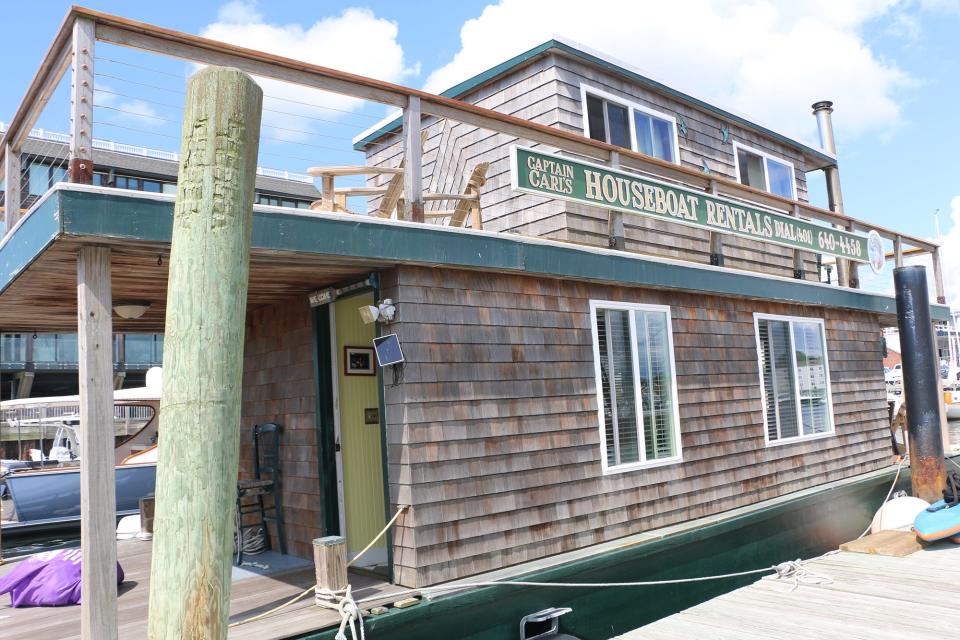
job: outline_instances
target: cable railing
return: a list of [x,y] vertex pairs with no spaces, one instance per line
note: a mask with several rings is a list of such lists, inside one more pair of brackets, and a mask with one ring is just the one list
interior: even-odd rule
[[[92,143],[92,148],[101,150],[154,159],[178,162],[180,158],[180,154],[176,152],[129,144],[116,141],[98,138],[93,138]],[[301,183],[313,184],[313,178],[306,174],[258,166],[256,170],[257,175]],[[28,138],[38,140],[60,143],[65,145],[70,143],[70,135],[41,128],[31,128]],[[0,120],[0,135],[8,130],[8,125]]]

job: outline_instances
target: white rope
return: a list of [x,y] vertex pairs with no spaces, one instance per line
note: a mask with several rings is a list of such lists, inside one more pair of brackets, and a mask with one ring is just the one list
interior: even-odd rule
[[345,632],[349,626],[352,640],[358,640],[356,624],[359,623],[359,640],[365,640],[365,631],[362,611],[352,596],[352,585],[348,585],[344,590],[333,591],[316,588],[316,605],[337,611],[341,617],[341,622],[334,640],[347,640]]
[[[830,576],[816,572],[806,567],[805,563],[812,560],[805,561],[799,559],[792,561],[787,561],[779,564],[774,567],[778,579],[793,579],[793,585],[789,592],[794,592],[801,584],[806,585],[828,585],[833,583],[833,579]],[[814,559],[822,558],[823,556]]]
[[[316,592],[315,603],[321,606],[320,595],[327,595],[341,599],[338,592],[330,592],[323,590],[318,590],[314,584],[290,600],[276,607],[258,615],[232,623],[229,627],[234,627],[261,619],[287,608],[312,593]],[[348,567],[357,562],[379,539],[383,537],[403,512],[409,509],[408,505],[400,505],[392,518],[370,543],[347,564]],[[361,640],[364,638],[363,622],[356,603],[350,595],[350,601],[356,610],[356,619],[360,620]],[[337,610],[341,612],[342,619],[341,626],[343,628],[345,618],[344,613],[338,606]],[[349,595],[352,587],[348,584],[345,595]],[[353,626],[351,622],[351,630],[353,633]]]

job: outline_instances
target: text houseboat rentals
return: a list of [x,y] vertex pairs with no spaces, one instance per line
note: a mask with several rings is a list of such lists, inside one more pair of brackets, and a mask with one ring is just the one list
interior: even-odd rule
[[[883,268],[884,242],[893,242],[898,262],[905,244],[933,253],[939,301],[930,308],[934,319],[946,320],[937,245],[843,215],[834,150],[813,148],[563,41],[551,40],[436,95],[76,8],[4,138],[6,171],[35,116],[34,103],[58,79],[56,59],[75,33],[86,33],[84,70],[96,74],[94,46],[132,47],[400,107],[402,111],[354,139],[368,162],[354,167],[315,162],[323,196],[310,211],[254,206],[244,358],[241,476],[254,471],[250,434],[255,424],[280,424],[281,509],[288,552],[310,559],[315,538],[344,534],[349,557],[355,557],[402,506],[407,507],[386,537],[360,560],[385,580],[409,587],[509,578],[549,582],[603,582],[697,576],[754,568],[824,550],[860,532],[893,479],[880,329],[896,324],[894,298],[858,289],[858,268]],[[163,331],[174,196],[86,185],[84,145],[72,145],[71,175],[21,215],[7,179],[7,233],[0,252],[0,328],[27,327],[41,299],[50,330],[76,327],[77,259],[93,246],[108,253],[112,297],[150,301],[142,318],[112,318],[113,331]],[[515,637],[521,617],[549,607],[571,607],[561,626],[578,637],[603,639],[742,583],[730,581],[647,591],[469,587],[367,620],[369,637]],[[833,212],[808,204],[806,176],[819,169],[827,176]],[[394,348],[390,366],[376,366],[376,340]],[[832,141],[828,102],[815,107],[826,140]],[[336,185],[346,175],[368,176],[365,186]],[[300,636],[332,639],[335,628]]]

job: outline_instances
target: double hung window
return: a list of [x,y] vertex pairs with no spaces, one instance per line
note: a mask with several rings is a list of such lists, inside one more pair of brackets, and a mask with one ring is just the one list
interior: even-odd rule
[[681,455],[676,387],[670,314],[668,307],[610,302],[590,301],[593,335],[602,462],[603,472],[616,472],[649,465],[678,461]]
[[582,97],[585,108],[585,134],[593,139],[630,149],[667,161],[677,163],[679,154],[675,118],[638,104],[622,100],[612,95],[586,87],[582,87]]
[[743,184],[777,195],[792,199],[796,198],[795,192],[794,169],[793,165],[787,161],[776,158],[765,153],[733,142],[738,180]]
[[829,435],[834,432],[828,364],[823,321],[813,319],[759,315],[755,316],[766,437],[769,444]]

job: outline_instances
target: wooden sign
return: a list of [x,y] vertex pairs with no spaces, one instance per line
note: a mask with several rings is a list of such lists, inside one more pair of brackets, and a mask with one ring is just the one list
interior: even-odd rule
[[698,191],[585,162],[514,145],[511,149],[511,174],[513,190],[640,215],[664,219],[700,228],[865,263],[869,262],[866,235],[848,232]]

